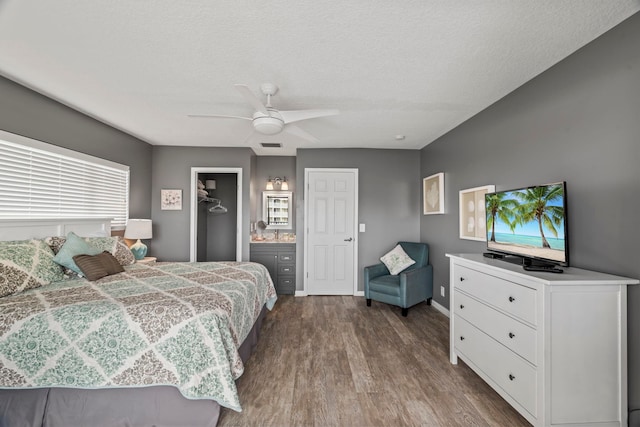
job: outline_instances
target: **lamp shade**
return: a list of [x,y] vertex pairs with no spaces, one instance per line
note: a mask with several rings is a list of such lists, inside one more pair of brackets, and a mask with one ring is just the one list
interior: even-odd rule
[[216,180],[206,180],[205,183],[205,189],[210,190],[216,190]]
[[124,237],[128,239],[152,239],[152,221],[149,219],[129,219],[126,227]]
[[130,248],[136,260],[143,260],[147,253],[147,247],[140,239],[152,239],[152,221],[149,219],[130,219],[127,223],[124,236],[127,239],[138,239]]

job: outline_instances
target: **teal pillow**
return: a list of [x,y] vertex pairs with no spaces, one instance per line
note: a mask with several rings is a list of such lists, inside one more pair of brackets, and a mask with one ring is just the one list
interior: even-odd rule
[[79,267],[78,267],[72,258],[77,255],[96,255],[102,252],[102,250],[91,245],[83,239],[72,232],[69,232],[66,238],[66,241],[60,249],[53,259],[57,263],[68,268],[82,276],[83,274]]

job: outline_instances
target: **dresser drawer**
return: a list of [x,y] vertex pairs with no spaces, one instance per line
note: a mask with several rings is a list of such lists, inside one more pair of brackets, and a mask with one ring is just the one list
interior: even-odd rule
[[282,252],[278,253],[278,262],[285,263],[294,263],[295,261],[295,253],[291,252]]
[[486,375],[492,379],[500,388],[514,399],[532,415],[537,418],[536,407],[536,398],[537,380],[536,369],[510,350],[479,330],[456,314],[454,318],[455,326],[455,348],[459,355],[464,359],[472,363]]
[[280,294],[295,294],[296,283],[295,276],[291,276],[289,277],[279,277],[276,286],[277,292]]
[[455,287],[489,304],[532,324],[536,325],[536,290],[487,274],[483,273],[461,266],[455,266],[454,275]]
[[278,275],[294,275],[295,273],[295,265],[293,264],[278,264]]
[[527,360],[537,366],[536,356],[537,340],[537,333],[535,329],[520,322],[461,292],[456,290],[454,295],[455,313],[466,320],[470,323]]

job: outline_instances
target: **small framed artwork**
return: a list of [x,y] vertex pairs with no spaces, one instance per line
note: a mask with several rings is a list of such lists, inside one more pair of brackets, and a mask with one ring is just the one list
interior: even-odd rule
[[438,173],[423,179],[423,211],[424,215],[433,214],[444,214],[444,173]]
[[486,227],[485,194],[490,193],[495,191],[495,185],[488,185],[459,191],[460,239],[480,241],[486,241],[487,236]]
[[182,189],[161,189],[161,210],[182,210]]

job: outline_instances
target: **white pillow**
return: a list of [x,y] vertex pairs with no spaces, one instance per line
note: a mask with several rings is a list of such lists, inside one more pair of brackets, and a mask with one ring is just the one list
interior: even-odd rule
[[398,245],[382,257],[380,259],[385,265],[389,270],[391,275],[397,275],[411,265],[415,264],[415,261],[409,257],[400,245]]

